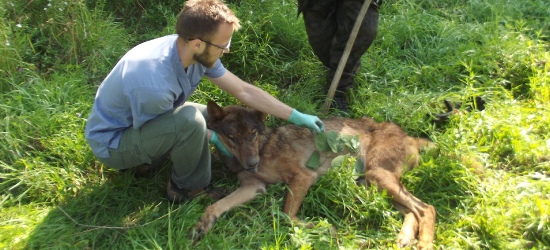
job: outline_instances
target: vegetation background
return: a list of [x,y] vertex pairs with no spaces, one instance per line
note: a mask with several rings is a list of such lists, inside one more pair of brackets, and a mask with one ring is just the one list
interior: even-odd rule
[[[131,172],[122,173],[106,168],[95,160],[83,137],[84,125],[98,85],[125,51],[138,43],[173,32],[174,20],[182,5],[180,1],[100,0],[7,0],[0,3],[0,174],[0,249],[381,249],[396,248],[395,241],[402,219],[384,194],[354,185],[352,163],[329,171],[310,191],[299,214],[302,218],[320,223],[313,229],[293,225],[281,212],[285,186],[273,185],[267,193],[221,217],[210,234],[195,246],[185,237],[210,201],[206,196],[178,206],[171,205],[164,197],[164,187],[169,171],[168,165],[150,179],[135,179]],[[366,55],[351,99],[352,117],[370,116],[380,121],[389,120],[399,124],[410,134],[427,136],[439,145],[437,150],[424,153],[420,167],[403,176],[403,183],[420,199],[435,206],[438,212],[435,247],[439,249],[550,249],[550,40],[550,6],[546,0],[513,1],[501,0],[384,0],[381,10],[379,35]],[[242,20],[243,28],[234,35],[230,54],[223,57],[225,66],[247,81],[263,88],[299,110],[319,115],[324,98],[325,70],[308,46],[301,16],[297,17],[295,0],[244,1],[226,0]],[[192,98],[196,102],[216,101],[223,105],[232,104],[236,101],[206,81]],[[443,100],[465,103],[445,124],[436,127],[431,121],[433,115],[446,112]],[[216,170],[215,185],[233,189],[237,187],[235,179]],[[468,112],[466,106],[475,96],[486,100],[485,110]],[[270,127],[285,122],[271,117]],[[212,168],[220,169],[222,164],[217,160]]]

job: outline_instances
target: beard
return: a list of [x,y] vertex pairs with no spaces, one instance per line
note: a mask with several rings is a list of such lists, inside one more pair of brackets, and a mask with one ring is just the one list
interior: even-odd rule
[[217,60],[212,60],[212,57],[208,51],[209,50],[205,50],[203,53],[196,55],[193,56],[193,59],[202,65],[208,68],[212,68],[214,67]]

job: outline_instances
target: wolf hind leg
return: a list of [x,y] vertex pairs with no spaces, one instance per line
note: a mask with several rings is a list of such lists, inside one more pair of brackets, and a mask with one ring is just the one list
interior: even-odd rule
[[[407,214],[413,214],[418,224],[418,249],[432,249],[434,237],[436,213],[434,207],[423,202],[411,194],[401,183],[397,174],[391,172],[383,169],[377,169],[374,171],[370,171],[366,176],[367,180],[372,184],[376,184],[379,190],[386,190],[388,195],[393,199],[394,204],[398,204],[398,207],[404,208],[405,214],[405,221],[403,226],[405,231],[403,233],[408,235],[412,233],[410,228],[413,227],[416,222]],[[407,239],[403,238],[404,242]]]
[[416,238],[418,231],[419,225],[418,221],[415,216],[410,210],[403,206],[398,203],[394,203],[394,207],[398,210],[404,215],[404,219],[402,227],[398,236],[397,243],[400,248],[411,246],[414,242]]

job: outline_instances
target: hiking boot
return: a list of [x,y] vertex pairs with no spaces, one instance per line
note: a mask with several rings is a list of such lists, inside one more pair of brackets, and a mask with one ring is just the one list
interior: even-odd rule
[[132,168],[118,170],[122,173],[126,172],[131,169],[134,169],[134,177],[137,178],[148,178],[152,177],[155,172],[160,169],[163,164],[167,158],[169,154],[166,154],[162,156],[152,160],[153,161],[149,164],[150,163],[145,163]]
[[166,191],[167,199],[171,202],[176,204],[181,202],[190,200],[203,194],[205,194],[209,197],[214,200],[219,200],[225,196],[223,189],[219,188],[215,188],[210,184],[206,187],[193,190],[188,190],[179,188],[170,178],[167,184]]
[[154,172],[158,169],[157,165],[145,164],[141,164],[143,165],[140,165],[135,168],[134,175],[135,178],[147,178],[152,176]]
[[134,178],[148,178],[152,176],[154,172],[158,169],[157,166],[157,165],[146,164],[142,164],[133,168],[123,169],[119,169],[119,172],[122,173],[127,173],[129,170],[134,169]]
[[338,91],[334,94],[333,101],[331,105],[332,108],[335,108],[342,112],[347,113],[349,113],[350,112],[349,105],[344,92]]

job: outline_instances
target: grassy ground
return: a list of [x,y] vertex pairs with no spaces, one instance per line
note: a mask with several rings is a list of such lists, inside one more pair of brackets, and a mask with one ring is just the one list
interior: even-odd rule
[[[352,163],[333,169],[312,188],[299,214],[303,218],[321,223],[311,229],[292,224],[281,211],[285,186],[272,185],[266,194],[222,216],[206,239],[193,246],[185,236],[210,202],[206,196],[178,206],[167,203],[162,192],[170,170],[168,165],[150,179],[134,179],[131,172],[122,173],[106,168],[95,160],[83,136],[83,128],[99,83],[125,51],[139,42],[173,32],[174,17],[182,4],[158,0],[146,1],[31,1],[11,0],[0,3],[0,118],[0,244],[0,248],[9,249],[346,249],[393,249],[402,220],[385,195],[354,185]],[[352,117],[370,116],[380,121],[389,120],[399,124],[410,134],[429,136],[440,148],[423,154],[420,167],[402,177],[405,186],[420,199],[435,206],[438,212],[435,247],[439,249],[550,249],[550,51],[550,8],[544,0],[520,1],[488,0],[454,1],[417,1],[385,0],[381,9],[379,36],[366,55],[351,99]],[[297,18],[295,2],[278,0],[250,1],[230,0],[230,4],[243,22],[243,29],[234,35],[231,54],[224,56],[224,63],[231,71],[302,111],[319,115],[324,96],[325,70],[312,53],[307,41],[301,17]],[[442,100],[467,103],[476,96],[486,100],[485,110],[468,112],[463,108],[442,126],[434,126],[430,116],[446,111]],[[206,81],[192,99],[198,102],[213,100],[225,105],[236,101]],[[220,171],[221,163],[216,160],[214,184],[232,189],[237,188],[236,180]],[[269,125],[282,124],[281,120],[270,118]]]

